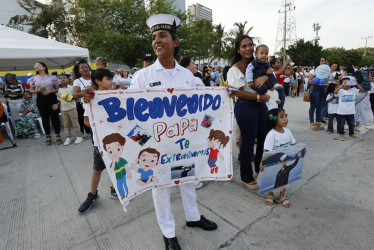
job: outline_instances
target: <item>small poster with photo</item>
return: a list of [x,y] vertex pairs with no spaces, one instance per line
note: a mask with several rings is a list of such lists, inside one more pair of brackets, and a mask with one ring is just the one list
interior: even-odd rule
[[283,148],[269,152],[264,152],[263,157],[263,162],[264,170],[261,174],[261,178],[259,185],[259,193],[263,194],[291,183],[302,178],[302,171],[304,163],[304,159],[306,150],[306,143],[304,142],[285,148]]

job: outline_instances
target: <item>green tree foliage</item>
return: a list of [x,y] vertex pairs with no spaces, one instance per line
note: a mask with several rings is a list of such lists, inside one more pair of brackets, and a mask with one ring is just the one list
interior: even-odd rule
[[180,54],[183,56],[187,56],[192,58],[199,59],[210,57],[210,53],[212,44],[212,37],[214,36],[213,27],[210,21],[204,19],[198,20],[193,20],[193,16],[189,16],[187,22],[180,29],[178,33],[180,34]]
[[296,65],[300,65],[304,66],[309,65],[314,65],[315,61],[318,57],[322,55],[322,46],[319,46],[318,42],[306,41],[303,40],[305,39],[301,39],[296,41],[293,45],[289,46],[286,52],[292,59],[296,64]]
[[[17,25],[22,24],[31,26],[29,33],[43,37],[47,38],[51,38],[61,42],[70,43],[72,42],[70,34],[71,27],[72,28],[69,16],[66,10],[66,3],[62,0],[52,0],[51,5],[43,5],[33,1],[26,0],[19,1],[20,6],[24,8],[29,14],[23,15],[19,15],[13,16],[10,20],[8,24],[11,25]],[[39,12],[38,7],[40,10]]]

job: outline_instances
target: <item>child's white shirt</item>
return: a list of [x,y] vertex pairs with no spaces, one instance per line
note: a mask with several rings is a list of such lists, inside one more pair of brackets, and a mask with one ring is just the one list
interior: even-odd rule
[[355,110],[355,102],[356,96],[359,92],[359,89],[355,88],[351,88],[348,90],[340,89],[337,95],[339,99],[337,114],[342,115],[351,115],[356,113]]
[[[339,99],[336,94],[335,97],[332,101],[328,103],[328,114],[336,114],[337,112],[339,101]],[[328,94],[327,99],[326,97],[326,101],[333,97],[335,95],[333,94]]]
[[271,90],[269,89],[266,94],[270,96],[270,98],[268,102],[266,104],[268,108],[268,110],[275,109],[273,108],[278,108],[278,103],[277,105],[276,101],[280,101],[279,99],[279,95],[277,91],[275,90]]
[[[86,104],[85,110],[84,113],[83,117],[84,116],[85,116],[89,117],[91,112],[91,109],[90,104]],[[93,140],[94,146],[98,146],[98,144],[96,138],[96,133],[95,135],[94,130],[91,126],[91,131]]]
[[291,132],[288,128],[285,127],[283,133],[280,133],[275,130],[274,129],[270,130],[265,139],[264,146],[264,150],[272,151],[277,149],[284,148],[288,147],[296,143],[296,141]]

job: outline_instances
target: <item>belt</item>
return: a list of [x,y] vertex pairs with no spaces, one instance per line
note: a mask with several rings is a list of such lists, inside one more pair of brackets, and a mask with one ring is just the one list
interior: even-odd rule
[[114,171],[115,173],[119,173],[120,172],[125,168],[123,167],[122,167],[119,169]]

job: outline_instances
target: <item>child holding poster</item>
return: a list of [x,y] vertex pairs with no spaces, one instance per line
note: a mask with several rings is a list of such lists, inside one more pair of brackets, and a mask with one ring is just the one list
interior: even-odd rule
[[[103,161],[100,153],[98,149],[98,144],[95,136],[93,136],[94,150],[93,156],[94,160],[93,169],[91,180],[91,189],[87,196],[86,200],[81,204],[78,210],[79,213],[82,214],[86,213],[99,198],[97,189],[101,176],[102,172],[106,167]],[[113,87],[112,78],[113,80],[113,74],[107,69],[99,69],[92,72],[91,76],[93,85],[99,90],[97,91],[111,90]],[[90,113],[90,105],[86,105],[86,108],[84,114],[84,121],[85,125],[90,127],[90,125],[88,117]],[[114,191],[113,187],[111,187],[111,192]]]
[[[297,143],[291,132],[287,127],[288,123],[287,115],[283,109],[276,108],[271,110],[267,113],[266,120],[267,131],[268,131],[264,144],[264,152],[268,152],[274,150],[282,148],[286,148]],[[286,185],[280,185],[277,175],[277,180],[273,191],[270,191],[265,201],[267,205],[271,206],[274,201],[274,191],[280,191],[279,198],[280,201],[285,208],[290,208],[290,203],[285,197]],[[288,174],[291,169],[285,164],[287,155],[283,155],[281,158],[282,164],[282,168],[280,172],[284,171],[288,184]],[[261,161],[260,170],[262,173],[264,169]],[[258,179],[262,178],[260,172]],[[299,151],[298,160],[301,154]],[[297,163],[292,165],[297,166]],[[256,181],[259,183],[259,180]]]

